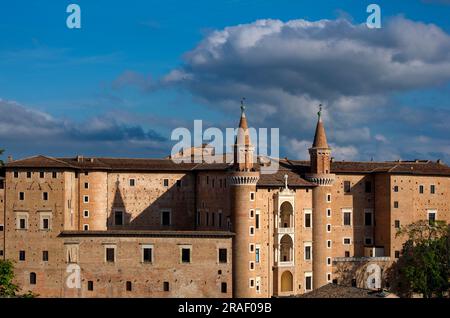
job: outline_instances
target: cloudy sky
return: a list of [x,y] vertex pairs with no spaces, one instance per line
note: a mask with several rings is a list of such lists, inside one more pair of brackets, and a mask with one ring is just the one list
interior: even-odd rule
[[[233,128],[238,122],[240,98],[246,96],[248,120],[252,127],[280,128],[281,155],[304,160],[313,138],[318,103],[325,105],[324,119],[335,159],[350,160],[442,159],[450,162],[450,0],[376,1],[382,8],[382,29],[368,29],[366,6],[374,1],[353,0],[339,1],[317,0],[313,1],[265,0],[127,1],[122,4],[118,1],[19,1],[0,3],[0,148],[17,158],[39,154],[54,156],[73,156],[77,154],[121,157],[164,157],[176,142],[170,140],[171,131],[178,127],[192,127],[194,119],[202,119],[205,127]],[[66,26],[66,5],[78,2],[82,11],[82,30],[69,30]]]

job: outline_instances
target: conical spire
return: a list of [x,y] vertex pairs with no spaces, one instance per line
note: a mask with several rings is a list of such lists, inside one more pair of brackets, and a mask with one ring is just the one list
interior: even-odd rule
[[329,148],[327,142],[327,140],[324,125],[322,121],[321,115],[322,113],[322,105],[320,105],[320,109],[318,113],[318,120],[315,133],[314,141],[312,147],[315,148]]
[[241,101],[241,115],[236,140],[236,144],[241,145],[249,145],[251,144],[250,137],[247,120],[245,113],[245,105],[244,103],[245,99],[244,97]]

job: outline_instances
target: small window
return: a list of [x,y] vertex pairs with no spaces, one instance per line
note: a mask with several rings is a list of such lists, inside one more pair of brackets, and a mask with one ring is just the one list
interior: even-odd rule
[[326,228],[328,233],[332,232],[331,231],[331,224],[327,224]]
[[161,214],[161,225],[166,226],[170,226],[171,224],[171,212],[169,211],[162,211]]
[[42,229],[45,230],[49,230],[50,228],[50,219],[47,217],[43,218],[42,219]]
[[42,170],[39,174],[39,177],[42,178],[40,179],[45,178],[45,172],[42,172]]
[[253,278],[249,280],[249,286],[250,288],[254,288],[255,285],[254,280]]
[[19,219],[19,229],[23,230],[26,229],[27,229],[27,219],[23,217]]
[[344,226],[351,226],[351,212],[344,212],[343,215],[343,222]]
[[398,201],[394,201],[394,208],[399,208],[399,202]]
[[365,216],[364,220],[365,226],[372,226],[372,213],[370,212],[365,212]]
[[44,201],[48,201],[48,192],[43,192],[43,199]]
[[135,179],[130,179],[129,182],[130,187],[135,187]]
[[419,193],[422,194],[424,193],[424,186],[423,185],[419,185]]
[[37,277],[36,278],[36,273],[32,272],[30,274],[30,285],[36,285]]
[[25,251],[21,250],[23,251],[19,251],[19,261],[25,261],[26,257]]
[[252,226],[249,227],[249,232],[252,237],[254,234],[254,227]]
[[26,172],[27,178],[31,178],[32,177],[32,173],[31,172],[27,172],[27,174]]
[[57,178],[57,172],[52,172],[52,178],[55,179]]
[[396,259],[400,258],[400,251],[395,251],[395,258],[398,258]]
[[331,217],[331,212],[332,214],[331,210],[332,212],[331,208],[328,208],[327,207],[326,212],[327,217]]
[[399,187],[398,186],[394,186],[394,192],[399,192]]
[[351,238],[344,238],[343,240],[343,244],[346,245],[350,245],[351,243]]
[[227,284],[226,282],[222,282],[221,285],[221,293],[227,293]]
[[85,231],[89,231],[89,225],[88,224],[84,224],[83,226],[83,230]]
[[312,290],[312,276],[306,276],[305,279],[305,290],[308,291]]
[[400,227],[400,221],[399,220],[395,220],[395,228],[399,229]]
[[332,241],[331,240],[327,240],[327,248],[331,248],[332,246]]
[[431,194],[435,194],[436,193],[436,189],[435,185],[431,185],[430,188],[430,192]]
[[327,282],[331,282],[332,280],[332,274],[331,273],[327,273]]
[[218,226],[221,227],[222,227],[223,221],[223,216],[221,212],[219,210],[218,221]]
[[0,250],[0,256],[4,256],[4,251],[2,250]]
[[123,212],[121,211],[115,211],[114,214],[114,224],[117,226],[122,226],[123,224]]
[[89,203],[89,196],[88,195],[84,195],[83,198],[83,202],[85,203]]
[[49,260],[49,252],[47,251],[43,251],[42,255],[42,259],[45,263],[46,262]]
[[429,224],[432,225],[436,220],[436,212],[428,212],[428,216]]
[[163,285],[163,289],[165,292],[169,292],[170,290],[170,286],[169,282],[164,282]]
[[330,203],[331,201],[331,194],[327,194],[326,198],[326,202]]
[[106,262],[110,263],[114,263],[115,261],[115,248],[111,247],[107,247],[106,250]]
[[310,245],[306,245],[305,248],[305,260],[311,260],[311,247]]
[[219,249],[219,263],[227,263],[227,249],[223,248]]
[[331,266],[332,262],[332,261],[331,257],[327,257],[326,261],[327,259],[327,266]]
[[254,210],[252,209],[251,211],[250,209],[249,218],[254,218]]
[[344,193],[350,193],[351,189],[351,182],[349,181],[344,181]]
[[142,252],[143,250],[143,263],[152,263],[152,250],[154,250],[150,247],[143,247]]
[[252,260],[251,262],[250,260],[249,265],[250,270],[254,270],[255,266],[255,264]]
[[84,210],[83,213],[84,218],[89,218],[89,210]]
[[89,172],[85,171],[87,172],[84,172],[84,175],[87,176],[89,175]]
[[13,176],[14,174],[14,178],[18,178],[19,176],[19,172],[18,171],[14,171]]
[[350,256],[350,252],[349,251],[345,251],[345,254],[344,254],[346,258],[349,258]]
[[256,263],[260,263],[260,248],[259,246],[255,248],[255,261]]
[[191,249],[189,248],[182,248],[181,251],[181,257],[182,263],[190,263],[191,261]]
[[366,181],[365,184],[365,192],[367,193],[371,193],[372,191],[372,182],[370,181]]
[[164,179],[163,182],[163,186],[165,187],[169,187],[169,179]]
[[25,193],[23,192],[19,192],[19,199],[20,201],[24,201],[25,199]]
[[182,181],[181,180],[177,180],[176,183],[177,188],[181,188],[182,186]]
[[84,184],[84,189],[89,189],[89,184],[90,183],[86,182]]
[[92,281],[88,281],[87,287],[88,291],[93,291],[94,289],[94,282]]
[[311,212],[306,212],[305,215],[305,228],[311,228]]
[[249,249],[250,253],[253,253],[255,249],[255,245],[253,244],[249,244]]
[[372,238],[365,238],[365,245],[372,245]]
[[250,192],[250,201],[254,201],[255,199],[255,193],[254,192]]
[[127,281],[126,284],[126,291],[131,292],[132,290],[132,283],[131,281]]
[[260,228],[260,213],[257,209],[255,216],[255,228],[258,229]]
[[4,231],[4,225],[0,224],[0,232]]

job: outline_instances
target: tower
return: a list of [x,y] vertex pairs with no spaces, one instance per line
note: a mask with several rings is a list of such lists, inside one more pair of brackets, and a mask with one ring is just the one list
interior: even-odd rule
[[256,185],[259,179],[259,173],[255,171],[253,162],[254,154],[254,147],[252,146],[245,111],[244,103],[242,101],[241,108],[241,115],[238,132],[233,149],[234,151],[234,160],[233,165],[229,172],[230,196],[230,206],[232,221],[232,231],[236,233],[233,242],[233,297],[241,298],[256,297],[255,288],[250,288],[249,284],[252,274],[249,267],[249,263],[254,260],[255,254],[249,253],[249,248],[250,244],[254,244],[254,236],[250,233],[255,231],[255,219],[250,216],[251,211],[255,211],[256,205]]
[[331,188],[335,179],[335,175],[331,173],[331,150],[328,145],[324,125],[322,121],[322,107],[320,104],[320,109],[318,113],[318,120],[315,133],[313,145],[309,150],[310,156],[310,164],[311,168],[310,173],[306,175],[307,179],[317,185],[313,190],[312,196],[313,206],[313,213],[312,217],[313,221],[313,283],[314,290],[328,283],[328,275],[332,275],[331,264],[332,259],[331,250],[327,248],[327,240],[331,238],[331,222],[327,222],[327,208],[330,208],[331,200]]

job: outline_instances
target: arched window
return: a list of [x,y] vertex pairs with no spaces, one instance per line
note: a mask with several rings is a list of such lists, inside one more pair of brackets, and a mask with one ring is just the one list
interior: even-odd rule
[[36,285],[36,279],[37,281],[36,274],[37,273],[32,272],[30,274],[30,285]]
[[290,202],[284,202],[280,207],[280,227],[283,228],[289,228],[293,227],[293,208]]

